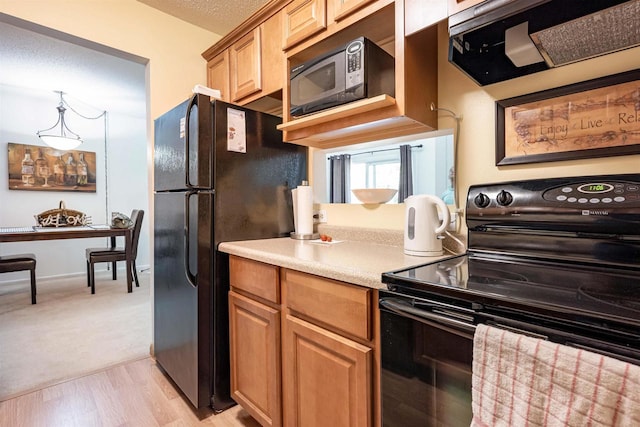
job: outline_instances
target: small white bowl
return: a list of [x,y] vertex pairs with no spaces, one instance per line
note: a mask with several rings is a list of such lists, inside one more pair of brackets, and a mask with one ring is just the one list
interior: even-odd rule
[[385,203],[392,199],[397,192],[397,190],[395,189],[379,188],[375,189],[368,188],[366,189],[355,189],[351,190],[358,200],[365,204],[378,204]]

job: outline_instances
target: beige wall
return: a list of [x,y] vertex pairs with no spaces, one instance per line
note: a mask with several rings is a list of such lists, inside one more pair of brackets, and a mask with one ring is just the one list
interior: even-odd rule
[[[458,189],[460,203],[463,208],[469,186],[474,184],[536,178],[616,173],[640,173],[640,155],[633,155],[581,160],[507,166],[495,166],[495,101],[640,68],[640,47],[596,58],[489,86],[481,87],[448,62],[448,36],[446,23],[440,23],[439,28],[438,78],[439,94],[438,107],[450,109],[462,117],[460,125]],[[359,205],[321,205],[326,210],[329,224],[392,229],[403,229],[404,205],[371,207]],[[439,117],[439,128],[454,128],[456,121],[444,114]]]

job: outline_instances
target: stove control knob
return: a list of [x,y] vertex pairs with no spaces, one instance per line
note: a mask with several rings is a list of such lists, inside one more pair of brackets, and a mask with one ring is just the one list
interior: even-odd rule
[[490,199],[487,195],[483,193],[479,193],[474,199],[474,202],[477,207],[483,208],[487,207],[490,203]]
[[503,190],[496,196],[496,200],[498,204],[502,206],[506,206],[512,203],[513,201],[513,196],[508,192],[504,190]]

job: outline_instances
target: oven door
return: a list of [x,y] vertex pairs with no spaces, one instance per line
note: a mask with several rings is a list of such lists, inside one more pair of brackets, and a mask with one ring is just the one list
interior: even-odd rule
[[469,426],[472,418],[471,395],[473,340],[474,326],[473,317],[462,309],[431,301],[421,301],[380,290],[381,342],[381,381],[382,423],[384,427]]

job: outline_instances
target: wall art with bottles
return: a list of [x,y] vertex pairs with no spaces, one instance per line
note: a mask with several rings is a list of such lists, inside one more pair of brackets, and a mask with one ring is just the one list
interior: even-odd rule
[[96,153],[92,152],[75,150],[63,151],[48,147],[13,143],[7,143],[8,157],[8,181],[10,190],[49,191],[96,192]]

